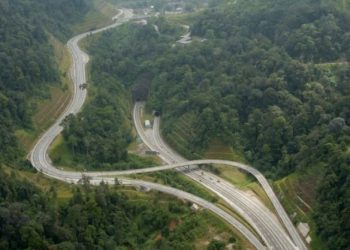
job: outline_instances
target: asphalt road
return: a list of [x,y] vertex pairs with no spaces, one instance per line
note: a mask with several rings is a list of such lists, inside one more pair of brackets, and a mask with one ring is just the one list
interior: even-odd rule
[[[118,171],[108,172],[90,172],[86,173],[62,171],[55,168],[52,164],[47,154],[48,148],[53,141],[62,131],[61,123],[67,115],[78,113],[85,101],[87,93],[85,89],[80,88],[81,84],[86,83],[86,74],[85,67],[89,60],[89,56],[79,48],[78,44],[80,40],[90,35],[95,34],[120,25],[134,18],[136,18],[130,10],[122,10],[119,15],[119,19],[111,25],[94,31],[84,33],[73,38],[69,41],[67,45],[74,61],[71,68],[71,75],[74,85],[74,95],[69,105],[66,110],[60,117],[40,138],[32,150],[30,159],[34,167],[39,171],[48,176],[70,183],[78,183],[84,176],[88,176],[92,184],[98,184],[102,181],[109,183],[114,183],[114,176],[136,173],[159,171],[162,170],[202,164],[223,164],[237,167],[246,171],[255,176],[266,192],[275,207],[277,212],[295,243],[299,249],[307,249],[303,242],[264,176],[259,172],[249,166],[240,163],[220,160],[203,160],[184,162],[185,160],[164,143],[159,134],[159,130],[155,129],[153,133],[154,142],[147,139],[146,135],[140,133],[141,137],[150,149],[160,151],[160,155],[164,161],[170,163],[170,165],[149,169],[126,171],[122,172]],[[178,197],[192,201],[212,211],[224,219],[237,229],[258,249],[264,249],[264,247],[258,239],[243,225],[213,204],[185,192],[158,184],[126,179],[119,179],[123,185],[142,186],[148,187],[152,189],[171,194]],[[234,197],[239,197],[239,194],[232,195],[233,190],[223,182],[226,186],[217,185],[218,182],[212,182],[212,178],[206,173],[205,178],[197,173],[188,172],[192,178],[204,183],[207,187],[223,197],[233,204],[243,200],[239,199],[234,201]],[[285,239],[285,234],[277,234],[261,233],[263,240],[268,244],[269,248],[282,249],[290,249],[290,241]],[[254,217],[254,213],[250,214],[245,210],[248,221],[252,222],[254,228],[259,229],[260,223]],[[261,222],[265,227],[280,232],[279,227],[275,225],[272,219],[272,224]],[[282,240],[275,244],[276,237],[282,237]],[[244,206],[249,206],[249,199],[243,202]],[[257,206],[257,210],[265,212],[263,208]],[[156,126],[159,126],[159,120],[156,119]],[[135,125],[138,130],[137,121]]]
[[62,174],[52,165],[47,153],[48,149],[53,140],[63,131],[61,124],[65,117],[69,115],[78,113],[81,109],[85,101],[87,94],[87,90],[80,87],[82,84],[86,83],[86,74],[85,67],[89,60],[89,56],[83,51],[78,46],[79,41],[88,36],[94,34],[116,27],[128,21],[133,18],[133,14],[131,10],[124,9],[119,12],[119,19],[114,23],[106,27],[94,31],[81,34],[74,37],[68,41],[67,46],[72,57],[73,62],[70,71],[72,81],[73,79],[74,89],[73,98],[64,112],[57,120],[40,138],[32,150],[30,158],[33,166],[39,170],[49,174],[53,177]]
[[[289,237],[285,232],[283,228],[273,215],[262,203],[248,197],[246,193],[240,191],[226,181],[221,179],[206,171],[201,170],[199,175],[194,169],[190,171],[182,171],[188,176],[194,180],[202,184],[222,198],[229,204],[244,218],[249,222],[264,240],[269,247],[273,249],[296,249],[297,244],[293,244]],[[223,164],[237,167],[245,171],[250,173],[256,177],[268,195],[271,200],[275,199],[279,202],[274,193],[268,192],[272,190],[265,178],[255,169],[249,166],[235,162],[219,160],[201,160],[188,162],[168,146],[161,137],[159,133],[159,127],[160,121],[159,116],[155,118],[153,126],[153,134],[151,137],[149,132],[144,130],[140,118],[142,107],[142,103],[136,103],[134,109],[134,123],[140,137],[149,148],[154,151],[158,151],[161,159],[170,165],[140,170],[135,170],[129,173],[135,174],[143,172],[158,171],[174,168],[178,169],[185,166],[189,166],[193,169],[196,165],[209,164]],[[300,237],[289,219],[282,206],[277,214],[285,214],[291,225],[290,231],[294,231],[299,239],[302,241]],[[304,243],[302,242],[303,248],[298,249],[306,249]],[[279,207],[274,204],[277,212]]]
[[[102,182],[111,184],[115,184],[115,172],[97,172],[87,173],[63,171],[58,169],[53,166],[47,154],[49,146],[62,131],[61,124],[65,117],[71,114],[77,114],[81,109],[85,101],[87,94],[87,90],[79,87],[86,82],[86,65],[89,61],[89,56],[79,48],[78,44],[83,38],[118,26],[133,19],[144,17],[134,17],[132,10],[122,9],[118,16],[113,18],[117,21],[106,27],[93,31],[81,34],[70,39],[67,45],[72,57],[73,61],[71,69],[71,76],[74,86],[74,92],[72,100],[65,111],[49,129],[42,135],[33,148],[30,155],[30,160],[32,164],[37,170],[50,177],[66,182],[76,184],[81,183],[82,179],[87,178],[91,184],[98,185]],[[225,220],[234,227],[258,249],[267,249],[254,234],[241,223],[229,214],[211,203],[193,195],[177,189],[158,184],[138,180],[134,180],[123,178],[118,179],[119,184],[128,186],[145,187],[162,192],[170,194],[177,197],[191,201],[213,212]]]
[[[252,245],[258,249],[267,249],[256,236],[240,222],[233,217],[229,214],[212,203],[205,200],[192,194],[185,192],[181,190],[170,187],[163,185],[148,182],[140,180],[122,179],[117,179],[121,185],[128,186],[146,187],[150,189],[155,190],[175,196],[192,202],[204,208],[209,210],[217,215],[223,219],[236,229],[245,237],[249,240]],[[98,178],[90,180],[90,183],[99,185],[103,181],[104,183],[113,184],[115,183],[114,179],[108,178],[109,179]]]

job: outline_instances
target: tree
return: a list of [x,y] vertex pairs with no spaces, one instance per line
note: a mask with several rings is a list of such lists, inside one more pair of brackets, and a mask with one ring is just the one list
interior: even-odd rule
[[225,248],[225,243],[222,241],[216,240],[212,240],[209,244],[207,248],[209,250],[221,250]]

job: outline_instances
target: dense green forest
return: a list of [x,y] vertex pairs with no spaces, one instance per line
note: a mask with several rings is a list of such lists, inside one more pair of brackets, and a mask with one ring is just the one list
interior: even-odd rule
[[[94,189],[88,185],[72,188],[72,198],[57,199],[59,191],[54,182],[48,192],[43,192],[24,179],[17,177],[9,168],[1,167],[3,163],[14,166],[20,165],[17,161],[23,158],[23,154],[14,134],[15,129],[32,127],[32,116],[35,110],[33,98],[48,98],[48,87],[59,83],[60,78],[52,48],[49,44],[49,33],[64,42],[73,34],[69,27],[79,21],[90,7],[88,1],[46,1],[13,0],[0,2],[0,167],[0,249],[181,249],[194,249],[205,242],[218,234],[224,236],[226,242],[214,240],[209,245],[210,249],[218,249],[229,243],[235,242],[239,246],[236,239],[222,222],[206,211],[192,212],[191,205],[157,193],[144,194],[104,185]],[[126,148],[131,139],[131,127],[129,119],[128,94],[121,84],[113,77],[93,71],[91,77],[96,87],[91,89],[91,99],[85,110],[77,117],[69,117],[63,122],[66,127],[65,134],[69,134],[68,142],[72,149],[85,163],[90,162],[95,163],[101,158],[108,162],[120,162],[126,159]],[[139,159],[135,159],[129,164],[137,165]],[[128,164],[119,167],[126,168]]]
[[[86,106],[83,111],[76,116],[68,116],[63,123],[65,129],[63,133],[64,138],[72,153],[75,161],[82,163],[88,166],[99,166],[100,168],[107,163],[115,163],[128,160],[127,148],[132,139],[131,132],[131,125],[128,119],[129,115],[129,110],[127,94],[120,84],[111,77],[101,74],[97,74],[97,71],[93,70],[92,77],[92,81],[96,82],[96,91],[90,91],[91,100]],[[107,165],[103,168],[109,168]]]
[[[318,173],[321,177],[314,205],[313,218],[319,234],[328,249],[346,249],[350,244],[349,216],[350,200],[350,83],[350,20],[349,1],[313,0],[239,0],[210,2],[212,7],[196,16],[191,26],[192,35],[201,38],[186,47],[175,43],[182,31],[163,17],[151,21],[145,26],[130,24],[91,39],[88,51],[93,55],[90,92],[91,97],[81,115],[68,117],[64,122],[65,130],[63,135],[76,160],[92,167],[127,168],[138,164],[131,160],[126,148],[132,139],[129,106],[131,91],[137,89],[147,90],[147,107],[162,112],[162,132],[169,143],[188,158],[201,158],[212,142],[218,140],[233,149],[270,178],[278,179],[295,172],[302,173],[315,166],[319,166]],[[135,203],[104,186],[92,190],[77,189],[69,202],[60,205],[54,201],[55,190],[46,195],[27,183],[18,181],[14,176],[9,177],[0,169],[0,248],[21,249],[25,248],[44,249],[54,245],[57,249],[112,248],[121,246],[145,249],[166,246],[180,249],[191,248],[195,235],[187,232],[196,229],[197,220],[186,217],[189,221],[177,231],[169,232],[167,225],[180,213],[189,213],[188,209],[176,208],[178,204],[158,206],[156,202]],[[71,34],[70,25],[78,22],[90,8],[90,2],[86,0],[6,0],[0,3],[0,162],[11,163],[22,158],[23,154],[13,132],[19,128],[30,128],[34,107],[30,99],[48,97],[47,87],[60,81],[51,46],[48,42],[48,32],[64,42]],[[160,234],[162,240],[150,240]],[[111,213],[116,223],[111,225]]]
[[21,148],[17,143],[14,131],[19,128],[30,128],[32,125],[31,119],[34,109],[31,100],[36,97],[45,99],[48,95],[48,86],[59,83],[59,76],[55,60],[53,56],[53,50],[49,44],[48,39],[48,31],[63,41],[67,39],[72,34],[68,26],[78,21],[82,17],[89,7],[88,2],[83,0],[25,0],[5,0],[0,2],[0,111],[0,161],[12,162],[18,159],[22,156]]
[[[70,150],[76,163],[83,163],[87,166],[92,168],[115,169],[124,169],[138,166],[143,167],[150,166],[151,162],[145,162],[144,160],[128,155],[127,148],[132,140],[132,126],[130,112],[131,94],[127,91],[131,87],[119,77],[121,76],[128,77],[127,73],[137,65],[137,59],[128,57],[127,60],[123,60],[125,55],[131,56],[131,51],[136,51],[140,56],[148,53],[152,50],[156,55],[165,49],[157,43],[158,39],[161,43],[168,44],[174,38],[174,34],[181,34],[181,28],[170,24],[164,19],[155,21],[160,30],[165,32],[159,38],[153,26],[142,27],[135,24],[125,25],[119,28],[117,33],[110,31],[104,33],[107,43],[102,45],[93,43],[97,38],[92,37],[87,39],[89,53],[93,58],[91,65],[91,81],[93,84],[89,88],[90,100],[84,108],[82,113],[75,116],[67,117],[63,124],[65,128],[63,133],[65,142]],[[111,57],[110,50],[112,49],[118,53]],[[143,44],[139,42],[141,40],[146,38],[147,44]],[[117,64],[120,58],[121,64]],[[114,42],[118,39],[118,43]]]
[[[180,201],[156,193],[131,197],[126,196],[122,191],[106,185],[102,185],[96,188],[86,185],[74,188],[72,198],[62,201],[57,200],[57,190],[53,185],[48,192],[44,193],[28,182],[18,178],[14,174],[8,175],[0,167],[0,249],[83,249],[180,249],[195,249],[195,242],[203,237],[207,237],[208,228],[215,229],[217,234],[225,233],[232,243],[236,241],[233,235],[228,234],[226,226],[209,213],[204,211],[194,213],[189,206]],[[228,244],[220,240],[223,245]],[[212,244],[217,244],[214,240]]]
[[[194,42],[188,46],[174,46],[176,39],[170,42],[163,40],[162,30],[159,35],[150,24],[144,27],[130,27],[129,31],[117,30],[103,35],[94,45],[105,60],[94,63],[94,67],[104,74],[116,76],[126,87],[144,85],[149,91],[147,105],[150,110],[155,109],[162,113],[163,133],[170,143],[189,158],[200,157],[213,140],[219,140],[238,151],[253,165],[272,178],[277,179],[295,172],[302,173],[315,166],[321,166],[317,173],[322,176],[315,205],[314,220],[317,225],[317,232],[330,249],[343,249],[350,244],[350,237],[348,228],[350,200],[349,194],[350,158],[349,150],[350,134],[350,87],[349,47],[350,27],[350,13],[343,1],[282,1],[266,0],[262,1],[237,1],[234,5],[229,3],[209,9],[196,17],[191,30],[194,36],[208,39],[204,42]],[[186,121],[186,137],[179,136],[180,121]]]

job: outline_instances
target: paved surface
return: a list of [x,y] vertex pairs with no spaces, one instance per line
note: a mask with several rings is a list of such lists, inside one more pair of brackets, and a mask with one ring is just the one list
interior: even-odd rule
[[177,41],[177,43],[179,43],[185,45],[190,44],[192,43],[192,39],[190,30],[190,26],[186,25],[180,25],[186,30],[186,34],[185,34],[180,37],[182,38]]
[[[75,114],[79,112],[85,101],[87,93],[86,89],[80,87],[86,82],[86,74],[85,67],[89,60],[89,56],[79,48],[78,44],[80,40],[86,37],[118,26],[132,19],[141,17],[134,17],[131,10],[124,9],[113,19],[117,20],[114,24],[94,31],[84,33],[74,37],[69,41],[67,45],[74,61],[71,68],[71,75],[74,85],[74,92],[73,97],[69,105],[65,111],[60,117],[40,138],[32,150],[30,158],[32,165],[39,171],[46,175],[56,179],[70,183],[77,184],[81,182],[83,178],[88,178],[91,184],[99,185],[102,182],[111,184],[115,184],[115,178],[110,176],[114,176],[116,172],[100,172],[86,173],[62,171],[55,168],[52,164],[47,154],[49,146],[57,136],[61,133],[63,129],[60,125],[64,118],[71,114]],[[193,195],[177,189],[154,183],[136,180],[122,178],[117,181],[123,185],[145,187],[173,195],[177,197],[191,201],[213,212],[225,220],[239,231],[258,249],[267,249],[255,235],[242,224],[229,214],[211,203]]]
[[[122,185],[131,186],[136,187],[134,186],[144,187],[155,190],[175,196],[192,202],[198,205],[211,211],[223,219],[235,228],[245,237],[250,241],[250,243],[258,249],[267,249],[257,238],[254,234],[241,223],[229,214],[212,203],[205,200],[192,194],[170,187],[154,183],[147,182],[139,180],[122,179],[118,179]],[[102,180],[107,183],[114,184],[114,180],[108,179],[98,179],[92,180],[92,184],[100,184]]]
[[[218,160],[203,160],[184,162],[185,160],[164,143],[159,134],[159,120],[155,119],[155,128],[153,131],[153,142],[147,139],[146,135],[140,134],[146,145],[151,149],[159,152],[164,161],[170,163],[170,165],[141,170],[105,172],[93,172],[85,173],[62,171],[57,169],[52,165],[47,153],[49,146],[53,141],[62,131],[61,123],[66,116],[70,114],[75,114],[79,112],[86,98],[87,90],[79,87],[86,82],[86,76],[85,67],[89,60],[88,55],[81,50],[78,45],[79,41],[87,36],[118,26],[134,18],[132,11],[128,10],[121,10],[118,21],[111,25],[104,28],[89,32],[84,33],[73,38],[68,43],[68,47],[73,59],[73,64],[71,70],[71,74],[74,84],[74,94],[71,102],[66,110],[53,126],[41,136],[31,153],[31,160],[32,164],[37,170],[42,172],[47,175],[60,180],[72,183],[78,183],[84,176],[88,176],[92,184],[98,184],[102,181],[109,183],[114,183],[114,178],[110,176],[123,175],[134,173],[148,172],[204,164],[223,164],[238,167],[250,173],[255,176],[266,192],[275,207],[277,212],[295,243],[301,249],[306,249],[304,244],[274,193],[263,175],[255,169],[241,163]],[[126,179],[119,179],[123,185],[142,186],[168,193],[194,202],[214,212],[235,227],[258,249],[263,249],[264,247],[256,237],[245,227],[231,216],[220,209],[213,204],[185,192],[158,184]],[[260,216],[255,213],[249,214],[248,210],[241,212],[259,233],[270,248],[279,249],[291,249],[291,241],[281,232],[280,228],[277,224],[277,220],[272,219],[270,224],[262,221],[262,225],[254,218]],[[217,178],[208,174],[203,175],[194,171],[187,174],[192,178],[201,182],[207,187],[231,203],[231,205],[239,209],[239,202],[243,199],[233,200],[241,195],[234,189],[222,180],[222,184],[218,185]],[[255,209],[263,214],[269,212],[258,206]],[[249,204],[249,199],[243,202],[244,206],[256,205],[255,203]],[[279,231],[276,235],[273,231]],[[137,129],[137,122],[134,123]],[[278,240],[279,236],[283,239]],[[214,177],[216,181],[212,182]]]
[[87,93],[87,90],[80,87],[82,84],[86,83],[86,76],[85,67],[89,60],[89,56],[79,48],[78,44],[80,40],[92,34],[95,34],[120,25],[130,20],[133,16],[132,10],[124,9],[118,14],[119,20],[111,25],[91,32],[87,32],[76,36],[69,40],[67,44],[69,50],[72,56],[73,62],[70,73],[74,84],[74,90],[73,97],[67,108],[59,118],[40,138],[32,150],[30,159],[33,165],[39,170],[49,174],[53,177],[61,174],[51,163],[50,159],[48,157],[47,153],[49,146],[53,141],[61,132],[63,129],[60,125],[64,119],[66,117],[70,114],[75,114],[80,111],[85,101]]
[[[140,170],[134,170],[130,172],[132,174],[164,170],[174,168],[181,170],[192,179],[202,184],[222,198],[236,210],[243,218],[249,222],[271,249],[297,249],[296,245],[290,239],[279,222],[271,212],[260,202],[251,198],[245,193],[237,189],[232,185],[226,181],[206,171],[198,170],[184,171],[186,166],[193,168],[197,165],[206,164],[220,164],[234,166],[244,170],[250,173],[256,177],[268,195],[271,200],[275,199],[279,202],[265,178],[255,169],[242,163],[220,160],[201,160],[189,162],[178,154],[167,145],[161,137],[159,133],[160,119],[156,116],[153,126],[153,133],[150,137],[149,129],[144,130],[140,118],[142,107],[142,103],[136,103],[133,116],[135,126],[143,142],[153,151],[158,151],[161,159],[170,165]],[[294,226],[281,205],[282,212],[277,210],[278,206],[274,205],[279,215],[284,213],[291,224],[291,231],[295,230]],[[307,249],[302,241],[303,248],[298,249]],[[272,191],[272,195],[268,193],[270,189]],[[301,236],[296,232],[298,239]]]

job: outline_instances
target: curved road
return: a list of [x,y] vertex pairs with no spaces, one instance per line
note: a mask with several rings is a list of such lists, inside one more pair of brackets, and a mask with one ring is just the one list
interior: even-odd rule
[[[143,129],[139,114],[142,112],[142,103],[136,103],[134,108],[133,117],[135,126],[139,135],[143,141],[151,150],[160,152],[160,157],[166,162],[171,163],[168,165],[143,169],[124,171],[122,172],[118,171],[114,172],[115,175],[119,175],[143,173],[174,169],[181,167],[208,164],[218,164],[232,166],[243,170],[254,176],[258,181],[271,201],[280,218],[297,248],[301,250],[307,249],[302,239],[272,189],[265,177],[256,169],[244,164],[237,162],[222,160],[205,160],[187,161],[171,149],[162,139],[159,134],[159,118],[155,118],[153,133],[154,141],[150,140]],[[211,187],[204,185],[216,193],[213,189],[213,183]],[[284,241],[286,246],[291,245],[286,241]],[[282,233],[279,237],[285,237]],[[192,178],[195,179],[199,178]]]
[[74,91],[72,100],[64,112],[50,128],[41,136],[39,140],[33,148],[31,152],[30,160],[35,168],[46,173],[48,173],[53,177],[60,175],[60,171],[55,168],[48,157],[47,152],[50,145],[57,136],[63,131],[63,127],[60,125],[66,116],[78,113],[81,109],[85,101],[87,93],[87,89],[79,88],[82,84],[86,83],[86,76],[85,67],[89,60],[89,56],[83,51],[78,46],[79,41],[88,36],[94,34],[116,27],[130,20],[133,16],[132,10],[122,9],[116,18],[120,19],[111,25],[91,32],[87,32],[76,36],[69,40],[67,44],[69,51],[72,55],[73,63],[70,70],[71,75],[74,85]]
[[[68,48],[72,56],[73,62],[70,73],[74,84],[74,92],[72,100],[63,114],[57,120],[40,138],[31,151],[30,160],[33,166],[39,171],[46,175],[56,179],[70,183],[78,183],[87,176],[91,184],[97,185],[103,182],[111,184],[115,184],[115,178],[110,176],[123,174],[119,172],[100,172],[84,173],[63,171],[59,170],[52,165],[47,153],[50,145],[63,129],[61,125],[62,121],[70,114],[77,114],[81,109],[85,101],[87,93],[86,89],[79,87],[86,82],[86,73],[85,69],[86,65],[89,61],[89,56],[79,48],[78,44],[80,40],[90,35],[95,34],[120,25],[134,18],[139,18],[134,16],[132,10],[124,9],[113,19],[118,19],[115,23],[106,27],[93,31],[84,33],[74,37],[68,41]],[[141,186],[167,193],[193,202],[213,212],[225,220],[234,227],[258,249],[267,249],[254,234],[228,213],[209,202],[193,195],[177,189],[154,183],[137,180],[126,179],[118,179],[119,184],[130,186]]]
[[[190,178],[200,183],[223,199],[247,221],[248,221],[264,240],[269,248],[278,249],[296,249],[296,247],[285,232],[276,218],[262,203],[253,199],[243,192],[234,187],[232,184],[206,171],[202,171],[194,170],[195,165],[216,163],[217,164],[229,165],[238,167],[248,172],[257,177],[259,172],[255,169],[249,166],[235,162],[216,160],[202,160],[189,162],[169,147],[162,139],[159,132],[160,119],[157,116],[154,121],[152,134],[149,129],[144,130],[141,120],[142,103],[136,103],[134,108],[133,117],[135,126],[140,137],[149,148],[154,151],[158,151],[161,158],[170,165],[153,168],[153,171],[157,171],[174,168],[179,169],[188,166],[192,171],[181,171],[186,175]],[[152,168],[132,171],[133,174],[143,172],[152,172]],[[266,191],[267,180],[266,183],[260,183]],[[298,234],[291,223],[292,229]],[[279,213],[283,215],[284,210]],[[279,201],[275,195],[276,200]]]

